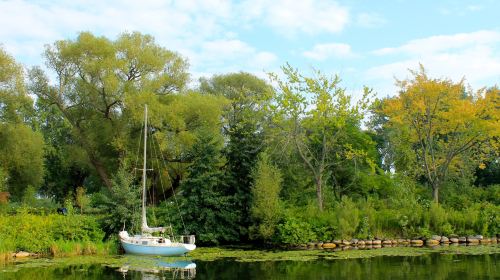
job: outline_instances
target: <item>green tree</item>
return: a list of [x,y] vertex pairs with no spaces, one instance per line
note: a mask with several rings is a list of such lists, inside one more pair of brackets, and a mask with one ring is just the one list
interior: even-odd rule
[[200,79],[200,93],[221,96],[228,99],[223,111],[223,134],[227,143],[224,148],[223,153],[226,158],[227,184],[225,194],[234,196],[236,204],[234,210],[240,219],[239,224],[239,230],[242,238],[247,238],[247,229],[250,224],[250,203],[251,199],[252,171],[257,160],[257,156],[264,146],[264,128],[265,112],[273,94],[273,88],[263,80],[249,73],[241,72],[222,75],[215,75],[209,79]]
[[44,144],[42,136],[24,124],[0,124],[0,166],[8,174],[7,179],[8,190],[15,199],[20,199],[24,191],[28,185],[39,186],[43,179],[44,170],[43,163],[43,150]]
[[2,169],[4,168],[0,167],[0,192],[4,192],[7,191],[7,183],[6,183],[8,180],[7,173]]
[[397,82],[401,89],[397,96],[383,101],[382,113],[387,119],[386,126],[395,133],[390,134],[390,140],[397,151],[404,150],[413,152],[403,153],[410,163],[403,166],[396,165],[397,172],[406,171],[417,177],[422,176],[432,190],[434,202],[439,202],[439,189],[446,181],[450,174],[468,167],[472,162],[477,166],[482,166],[485,156],[491,149],[490,140],[499,135],[500,131],[499,113],[493,102],[498,96],[498,92],[492,91],[483,91],[473,92],[467,91],[463,81],[455,83],[448,79],[433,79],[428,77],[423,67],[418,71],[411,71],[413,78]]
[[196,234],[199,241],[206,244],[215,244],[229,242],[239,240],[239,232],[236,224],[237,218],[236,213],[232,211],[234,204],[233,197],[224,195],[225,188],[224,181],[224,173],[222,169],[224,163],[221,153],[221,142],[215,137],[209,133],[199,135],[198,139],[192,149],[192,162],[188,169],[188,177],[182,181],[181,187],[182,191],[181,214],[186,225],[186,231]]
[[252,230],[254,239],[270,240],[274,234],[278,223],[281,217],[280,192],[281,191],[282,177],[280,170],[270,162],[269,156],[266,152],[262,152],[256,165],[253,172],[254,183],[252,189],[252,202],[251,211],[250,211],[254,226],[250,230],[252,238]]
[[83,214],[84,208],[86,208],[88,205],[90,201],[89,197],[86,195],[86,191],[84,187],[80,186],[76,188],[75,198],[75,202],[76,204],[80,209],[80,213]]
[[279,136],[283,141],[282,145],[292,144],[313,178],[316,192],[316,196],[319,209],[323,210],[323,188],[334,164],[338,163],[339,158],[345,159],[356,158],[367,159],[365,151],[356,149],[351,145],[345,145],[340,140],[350,122],[359,125],[369,104],[368,99],[371,91],[366,87],[360,100],[353,106],[351,98],[339,84],[341,79],[337,76],[330,78],[316,71],[315,77],[306,77],[287,64],[282,69],[285,75],[285,80],[280,79],[276,74],[271,74],[271,79],[277,83],[277,90],[276,103],[274,109],[274,122]]
[[106,189],[102,190],[103,194],[99,195],[96,204],[103,209],[105,214],[100,221],[102,227],[106,234],[105,239],[126,227],[130,232],[139,232],[141,225],[141,213],[140,209],[141,201],[141,188],[134,184],[133,177],[130,172],[125,166],[121,166],[113,177],[112,182],[113,184],[111,189]]
[[41,193],[53,198],[57,201],[62,203],[69,192],[75,192],[77,187],[86,185],[88,191],[93,192],[98,191],[99,184],[90,184],[95,181],[99,182],[99,179],[92,176],[92,168],[85,151],[74,139],[71,126],[58,109],[54,106],[46,103],[45,100],[38,98],[36,104],[36,117],[38,126],[46,144],[45,149],[44,161],[45,173],[43,182],[40,188]]
[[126,153],[123,159],[130,166],[135,166],[137,158],[143,156],[138,147],[138,142],[141,137],[141,129],[144,108],[144,104],[148,104],[149,119],[148,124],[149,128],[148,147],[148,166],[152,166],[154,170],[147,174],[151,183],[148,196],[156,203],[160,200],[168,199],[175,192],[179,191],[180,181],[186,176],[187,168],[191,162],[190,151],[197,140],[198,135],[209,132],[214,135],[220,135],[221,125],[220,121],[223,107],[226,101],[225,99],[217,96],[203,95],[196,92],[189,92],[180,94],[161,96],[150,94],[145,94],[133,96],[126,99],[126,112],[129,123],[127,136],[115,142],[118,146],[123,146]]
[[185,85],[188,78],[186,61],[177,54],[158,46],[152,37],[138,33],[125,33],[119,36],[117,40],[112,41],[104,37],[98,37],[86,32],[81,32],[76,40],[62,40],[46,47],[45,56],[48,68],[56,73],[56,86],[51,86],[41,68],[35,68],[30,71],[31,91],[47,104],[55,106],[70,126],[74,140],[85,152],[91,165],[105,186],[111,189],[112,183],[109,174],[117,169],[120,157],[123,156],[123,143],[126,136],[128,120],[123,117],[126,112],[125,99],[131,96],[145,94],[166,95],[180,91]]
[[371,193],[375,192],[387,183],[384,178],[383,172],[377,164],[379,155],[376,149],[376,144],[370,134],[362,130],[359,123],[350,121],[345,125],[343,132],[338,137],[339,147],[335,149],[343,152],[335,155],[330,155],[334,162],[330,167],[330,173],[328,179],[331,183],[335,197],[340,201],[344,195],[350,195],[351,197],[360,196],[366,197]]
[[24,75],[23,68],[8,54],[0,47],[0,123],[27,123],[32,115],[33,111],[33,102],[27,93],[24,81]]
[[43,154],[44,142],[40,133],[32,130],[33,120],[33,103],[26,90],[24,82],[24,76],[22,67],[0,47],[0,167],[3,171],[2,182],[15,199],[21,199],[24,192],[28,185],[38,187],[42,181],[44,172],[43,161]]
[[28,206],[34,207],[36,203],[36,189],[32,186],[27,186],[27,187],[24,192],[22,197],[22,201],[23,205]]

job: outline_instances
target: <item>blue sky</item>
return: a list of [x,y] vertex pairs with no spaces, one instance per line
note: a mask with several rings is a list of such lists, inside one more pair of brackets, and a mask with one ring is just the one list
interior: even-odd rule
[[0,0],[0,44],[20,62],[27,66],[42,65],[43,45],[62,39],[74,39],[79,31],[89,31],[112,38],[125,31],[138,31],[153,35],[159,44],[188,58],[193,81],[199,77],[245,70],[264,78],[267,72],[278,72],[280,66],[287,62],[307,73],[314,67],[327,74],[339,74],[343,80],[343,86],[354,94],[358,94],[364,85],[371,87],[381,96],[395,95],[394,76],[402,80],[409,75],[407,69],[416,69],[421,62],[433,77],[449,77],[457,81],[464,77],[473,88],[500,85],[500,1],[489,0],[477,1],[408,1],[404,0],[372,1],[275,0],[231,1],[217,0],[195,1],[126,0],[120,1],[90,0],[43,0],[39,1],[17,0]]

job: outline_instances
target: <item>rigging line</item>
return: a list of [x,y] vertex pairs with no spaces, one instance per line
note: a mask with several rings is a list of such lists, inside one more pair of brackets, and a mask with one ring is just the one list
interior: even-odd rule
[[[158,154],[155,147],[154,142],[151,144],[154,155],[154,157],[156,160],[156,161],[158,167],[159,177],[160,185],[162,189],[162,192],[163,196],[165,202],[166,200],[165,191],[165,187],[164,189],[161,173],[161,169],[162,171],[158,158]],[[160,149],[159,146],[158,149]]]
[[[167,199],[165,195],[165,187],[164,189],[161,173],[161,168],[160,163],[158,159],[158,154],[161,153],[161,150],[158,142],[158,153],[154,144],[154,141],[152,141],[151,145],[154,153],[158,168],[159,174],[160,185],[162,189],[162,194],[165,202]],[[168,176],[168,173],[167,174]]]
[[[158,158],[158,154],[162,155],[161,154],[161,150],[157,139],[156,141],[158,145],[158,152],[156,149],[156,145],[154,145],[154,140],[151,141],[152,150],[155,155],[154,157],[156,160],[158,168],[159,174],[160,185],[162,189],[162,193],[164,198],[165,203],[166,202],[165,189],[162,178],[161,174],[161,170],[162,170],[160,162]],[[167,215],[167,218],[169,225],[171,239],[175,242],[176,242],[175,237],[172,226],[172,221],[170,215]],[[183,225],[184,227],[184,232],[185,230],[185,225]],[[156,139],[153,136],[151,138]],[[166,171],[166,167],[165,165],[165,169]],[[181,218],[181,222],[182,220],[182,216]]]
[[[142,137],[142,133],[139,133],[139,141],[137,147],[135,163],[133,167],[133,176],[134,176],[133,180],[135,181],[137,173],[137,170],[139,154],[141,145]],[[133,214],[134,216],[136,212],[137,214],[137,205],[134,204],[133,209]],[[137,225],[137,221],[134,221],[133,217],[132,219],[132,229]],[[141,131],[144,125],[144,120],[141,120]],[[132,183],[131,181],[130,183]]]
[[[153,207],[151,207],[151,212],[153,216],[156,227],[158,224],[158,222],[156,218],[155,201],[155,189],[152,180],[151,183],[148,194],[149,194],[149,198]],[[152,139],[153,139],[153,131],[152,129],[148,129],[149,141],[149,146],[152,147],[149,151],[149,157],[151,160],[151,169],[149,170],[153,171],[154,170],[153,165],[154,160],[152,159],[157,155],[155,154],[154,153],[154,143]],[[160,170],[158,167],[158,171]],[[149,116],[148,119],[149,121]]]
[[[142,130],[145,125],[144,120],[145,119],[141,119],[141,123],[139,136],[139,142],[137,146],[136,157],[134,168],[134,176],[133,180],[135,181],[137,176],[137,170],[140,151],[142,140],[143,135],[142,134]],[[140,222],[136,220],[135,223],[134,227],[135,226],[140,228],[141,227],[141,223]],[[134,215],[139,211],[138,208],[140,208],[136,205],[134,205]],[[136,224],[139,223],[139,225]]]
[[[137,146],[136,158],[134,166],[134,181],[136,176],[138,163],[139,154],[142,138],[142,131],[140,134],[139,140],[139,144]],[[144,120],[142,120],[141,123],[141,131],[144,125]]]
[[[149,192],[148,192],[152,207],[150,207],[151,211],[152,211],[152,215],[154,218],[155,222],[156,222],[155,208],[154,191],[153,181],[151,181],[150,189]],[[151,140],[153,136],[152,134],[152,130],[148,129],[147,133],[149,134],[150,147],[153,146],[153,141]],[[152,159],[153,157],[153,153],[152,149],[149,149],[150,157],[148,158]],[[151,162],[151,170],[153,170],[153,165]],[[156,226],[158,225],[155,223],[155,227]]]
[[[152,141],[151,145],[154,155],[154,157],[156,160],[158,168],[160,185],[162,190],[163,198],[164,196],[164,200],[166,203],[165,189],[163,185],[163,182],[161,172],[162,169],[161,168],[160,163],[158,159],[158,154],[156,150],[156,146],[154,145],[154,141]],[[170,225],[171,223],[170,215],[167,215],[167,218]],[[151,136],[152,138],[154,137],[152,136]],[[159,146],[158,149],[160,149]]]
[[[184,231],[186,234],[186,228],[183,217],[182,216],[179,205],[175,192],[172,185],[171,189],[173,194],[173,195],[175,203],[177,207],[178,213],[181,220],[181,222],[183,226]],[[166,170],[166,163],[162,153],[160,149],[160,156],[164,167]],[[155,139],[158,145],[159,147],[159,143],[157,139]]]

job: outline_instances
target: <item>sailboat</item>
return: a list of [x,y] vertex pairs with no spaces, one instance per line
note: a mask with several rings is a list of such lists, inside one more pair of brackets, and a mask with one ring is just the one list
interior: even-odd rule
[[[165,256],[175,256],[182,255],[194,250],[196,248],[194,235],[186,235],[176,237],[172,235],[167,237],[162,236],[168,228],[172,234],[172,227],[156,227],[150,228],[147,223],[146,210],[146,176],[147,166],[146,162],[147,142],[147,104],[145,107],[144,130],[144,150],[142,176],[142,210],[141,233],[142,234],[130,236],[126,230],[120,231],[119,236],[120,242],[126,253],[131,254]],[[161,236],[152,236],[156,232],[161,233]]]

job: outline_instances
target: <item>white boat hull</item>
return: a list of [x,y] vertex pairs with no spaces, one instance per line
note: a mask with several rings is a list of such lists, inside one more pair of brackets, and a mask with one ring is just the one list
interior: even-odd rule
[[182,255],[190,251],[194,250],[196,246],[193,239],[191,243],[187,243],[171,242],[172,240],[161,237],[153,237],[149,235],[143,236],[144,235],[129,236],[127,231],[121,231],[119,234],[121,244],[124,249],[126,253],[131,254],[143,255],[166,256],[177,256]]
[[192,244],[174,243],[167,245],[158,244],[156,245],[149,245],[135,244],[127,242],[122,240],[121,243],[124,249],[127,254],[145,255],[164,256],[177,256],[185,254],[195,249],[196,245]]

